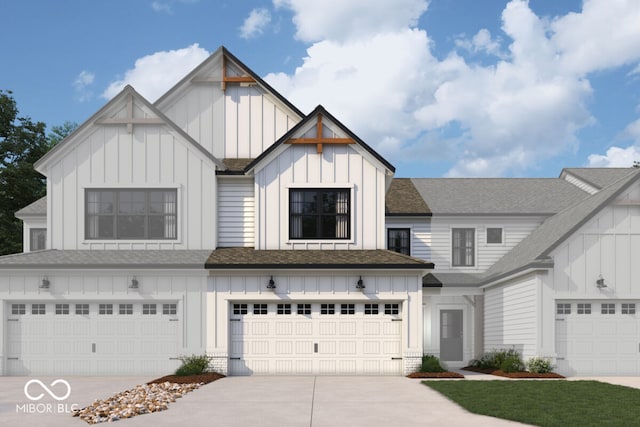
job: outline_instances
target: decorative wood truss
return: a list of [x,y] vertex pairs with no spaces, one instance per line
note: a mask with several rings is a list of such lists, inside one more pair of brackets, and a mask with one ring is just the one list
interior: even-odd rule
[[166,123],[161,119],[156,117],[150,118],[138,118],[134,117],[133,110],[134,108],[133,95],[129,94],[127,97],[127,113],[125,118],[105,118],[96,120],[94,124],[105,125],[127,125],[127,133],[132,133],[134,124],[139,125],[157,125]]
[[240,76],[227,76],[227,60],[225,55],[222,55],[222,80],[220,80],[216,77],[198,78],[193,78],[191,81],[195,83],[220,83],[222,91],[226,91],[227,84],[256,84],[257,82],[254,78],[248,75]]
[[322,115],[318,113],[318,118],[316,130],[316,138],[291,138],[284,143],[291,144],[315,144],[317,149],[317,153],[323,153],[323,144],[355,144],[355,141],[351,138],[335,138],[337,137],[329,138],[323,137]]

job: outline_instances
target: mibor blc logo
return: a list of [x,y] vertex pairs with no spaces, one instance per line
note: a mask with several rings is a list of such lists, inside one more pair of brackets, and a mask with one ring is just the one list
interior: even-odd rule
[[[38,379],[31,379],[24,385],[24,394],[31,402],[37,402],[44,398],[46,393],[52,398],[59,402],[66,400],[71,395],[71,386],[65,379],[56,379],[48,386]],[[70,413],[79,406],[77,404],[57,403],[25,403],[16,405],[16,412],[31,414],[47,414]]]

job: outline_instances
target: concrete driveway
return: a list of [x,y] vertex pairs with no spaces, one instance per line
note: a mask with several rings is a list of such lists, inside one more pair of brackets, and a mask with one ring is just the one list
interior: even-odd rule
[[[201,426],[219,425],[228,427],[239,426],[310,426],[314,427],[329,426],[369,427],[398,425],[407,426],[505,426],[519,424],[497,419],[471,414],[415,380],[399,377],[229,377],[206,385],[171,404],[167,411],[139,416],[117,422],[123,426],[174,426],[178,425]],[[59,403],[48,395],[36,403],[54,405],[54,413],[34,413],[16,412],[16,406],[30,402],[24,394],[24,385],[31,378],[19,377],[2,377],[0,381],[0,425],[39,426],[87,426],[84,422],[63,412],[58,413],[55,406]],[[149,380],[141,377],[135,378],[78,377],[66,379],[71,387],[71,395],[64,402],[85,405],[98,398],[103,398]],[[30,386],[31,396],[43,393],[43,389],[38,384]],[[65,389],[60,384],[50,387],[55,394],[62,395]],[[55,378],[39,378],[48,387]]]

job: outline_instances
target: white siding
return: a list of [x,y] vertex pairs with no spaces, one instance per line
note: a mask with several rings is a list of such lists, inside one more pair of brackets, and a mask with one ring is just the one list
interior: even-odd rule
[[249,247],[254,247],[255,212],[254,205],[254,184],[253,177],[240,177],[226,178],[218,177],[218,246],[223,247],[236,247],[240,246]]
[[[386,217],[386,229],[393,228],[409,228],[411,237],[411,256],[420,259],[431,261],[431,220],[427,218],[413,218],[391,217]],[[385,241],[387,241],[387,236],[385,233]]]
[[[545,218],[539,217],[448,217],[434,216],[431,220],[431,240],[428,244],[431,248],[430,261],[435,262],[435,272],[458,272],[479,273],[485,271],[514,247],[540,225]],[[476,247],[475,267],[463,267],[451,268],[451,262],[452,240],[451,236],[453,228],[475,228]],[[486,244],[486,228],[503,228],[503,244]]]
[[539,293],[540,283],[536,275],[532,274],[515,280],[504,285],[500,285],[487,289],[485,293],[484,318],[484,339],[485,351],[503,348],[514,348],[521,352],[524,360],[534,356],[538,355],[539,329]]
[[[256,235],[256,249],[384,249],[386,245],[386,236],[384,222],[385,171],[350,146],[344,145],[325,145],[322,155],[317,153],[315,145],[290,145],[256,174],[256,209],[258,217]],[[351,241],[324,241],[320,240],[300,241],[289,241],[289,217],[288,194],[289,188],[302,188],[304,187],[351,188]]]

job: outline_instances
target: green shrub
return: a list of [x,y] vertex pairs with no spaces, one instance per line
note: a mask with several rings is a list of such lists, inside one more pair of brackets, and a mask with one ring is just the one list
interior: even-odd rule
[[445,369],[443,369],[438,358],[434,355],[424,355],[422,358],[422,363],[421,367],[420,372],[445,372]]
[[515,355],[510,355],[505,358],[502,362],[499,369],[506,373],[519,372],[524,371],[524,365],[519,355],[517,354]]
[[209,356],[205,355],[193,355],[191,356],[185,356],[179,357],[183,364],[176,370],[175,374],[179,376],[197,375],[206,372],[209,367],[210,360]]
[[479,359],[475,359],[470,362],[470,366],[473,367],[483,369],[502,369],[502,365],[506,360],[511,358],[515,358],[520,361],[520,365],[522,362],[520,356],[517,350],[513,349],[505,349],[503,350],[495,350],[488,352],[484,353]]
[[535,357],[529,359],[526,364],[528,371],[532,373],[548,373],[552,371],[554,367],[550,359],[543,358],[539,357]]

